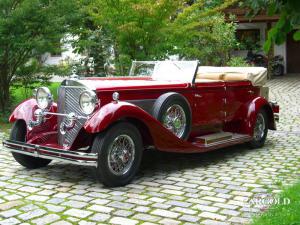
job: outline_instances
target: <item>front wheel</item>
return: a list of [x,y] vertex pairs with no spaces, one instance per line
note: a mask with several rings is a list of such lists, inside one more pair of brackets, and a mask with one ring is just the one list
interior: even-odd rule
[[96,175],[99,180],[105,185],[111,187],[122,186],[127,184],[133,179],[139,168],[142,157],[143,149],[142,139],[139,130],[133,125],[129,123],[125,122],[121,122],[114,125],[108,129],[105,133],[101,133],[96,136],[92,146],[92,153],[98,153],[98,165],[96,169]]
[[[24,155],[19,153],[15,153],[13,152],[12,154],[15,160],[21,165],[29,169],[35,169],[47,166],[51,161],[51,160],[33,157],[32,156]],[[21,142],[25,142],[26,140],[26,133],[27,131],[25,122],[21,120],[19,120],[15,122],[12,128],[10,136],[10,140],[20,141]]]
[[249,142],[250,147],[254,148],[258,148],[263,146],[265,142],[267,136],[268,130],[268,118],[266,113],[264,110],[260,110],[257,115],[256,120],[254,127],[253,134],[253,140]]

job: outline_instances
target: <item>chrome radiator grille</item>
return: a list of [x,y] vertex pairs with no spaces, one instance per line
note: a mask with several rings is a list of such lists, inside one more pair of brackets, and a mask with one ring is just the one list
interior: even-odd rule
[[[80,116],[85,116],[85,114],[81,112],[79,104],[79,101],[80,93],[87,88],[85,88],[81,86],[70,86],[72,87],[65,86],[61,86],[58,91],[58,112],[60,113],[64,113],[68,114],[72,112]],[[72,145],[79,132],[86,120],[87,119],[79,119],[76,121],[75,126],[64,134],[61,133],[59,129],[62,122],[64,122],[68,119],[65,117],[58,117],[58,144],[65,147],[70,146]]]

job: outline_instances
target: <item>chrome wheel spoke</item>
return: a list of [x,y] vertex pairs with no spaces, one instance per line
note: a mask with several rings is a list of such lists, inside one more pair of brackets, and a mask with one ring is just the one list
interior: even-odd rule
[[265,120],[262,114],[260,112],[257,116],[257,118],[254,129],[254,133],[253,136],[256,141],[257,141],[261,140],[264,136],[265,132]]
[[120,135],[117,137],[115,139],[112,143],[109,148],[108,161],[108,165],[111,172],[116,175],[123,175],[129,170],[132,165],[134,160],[135,150],[135,145],[131,137],[127,135],[123,134],[125,135]]
[[174,104],[176,105],[173,105],[168,108],[163,116],[163,125],[178,137],[181,138],[184,133],[186,126],[186,117],[185,113],[183,109],[180,105]]

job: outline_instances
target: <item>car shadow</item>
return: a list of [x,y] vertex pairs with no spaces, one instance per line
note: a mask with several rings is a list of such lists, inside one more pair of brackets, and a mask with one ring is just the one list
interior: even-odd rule
[[239,155],[244,155],[251,151],[256,149],[250,149],[245,143],[240,145],[233,146],[202,153],[193,153],[189,154],[175,153],[163,152],[155,150],[146,151],[144,154],[141,169],[142,170],[161,169],[162,167],[166,169],[171,172],[183,169],[191,169],[201,167],[205,167],[216,164],[220,162],[224,162],[227,159],[235,157]]
[[[268,140],[264,148],[256,149],[250,149],[246,144],[242,144],[204,153],[197,153],[187,154],[163,152],[156,150],[145,150],[142,160],[140,169],[132,183],[138,184],[139,183],[146,180],[154,180],[156,175],[162,176],[166,176],[177,172],[198,169],[204,169],[207,167],[228,161],[230,159],[246,155],[252,151],[263,151],[267,148],[272,147],[273,143]],[[28,170],[29,174],[36,175],[42,174],[45,179],[46,177],[50,184],[53,180],[57,186],[64,182],[80,184],[90,184],[94,187],[100,188],[104,186],[96,181],[96,177],[93,169],[88,167],[57,162],[53,162],[46,167],[34,170]],[[19,170],[24,170],[23,168]]]

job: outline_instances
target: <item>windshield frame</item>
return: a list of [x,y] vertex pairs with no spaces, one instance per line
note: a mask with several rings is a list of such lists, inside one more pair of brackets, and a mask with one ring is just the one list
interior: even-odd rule
[[[161,63],[172,63],[177,67],[176,63],[191,63],[192,66],[195,66],[194,72],[191,71],[190,78],[192,79],[186,80],[183,82],[191,83],[195,83],[196,76],[198,71],[199,63],[199,61],[197,60],[183,60],[179,61],[169,60],[166,60],[162,61],[133,61],[132,64],[129,74],[129,76],[135,77],[133,75],[137,66],[137,65],[141,64],[148,65],[154,65],[153,71],[151,75],[146,75],[143,77],[148,77],[152,78],[156,67],[158,65]],[[182,81],[184,80],[180,80],[178,81]],[[144,76],[139,76],[142,77]],[[162,80],[164,80],[163,78]],[[176,80],[175,78],[174,80]]]

